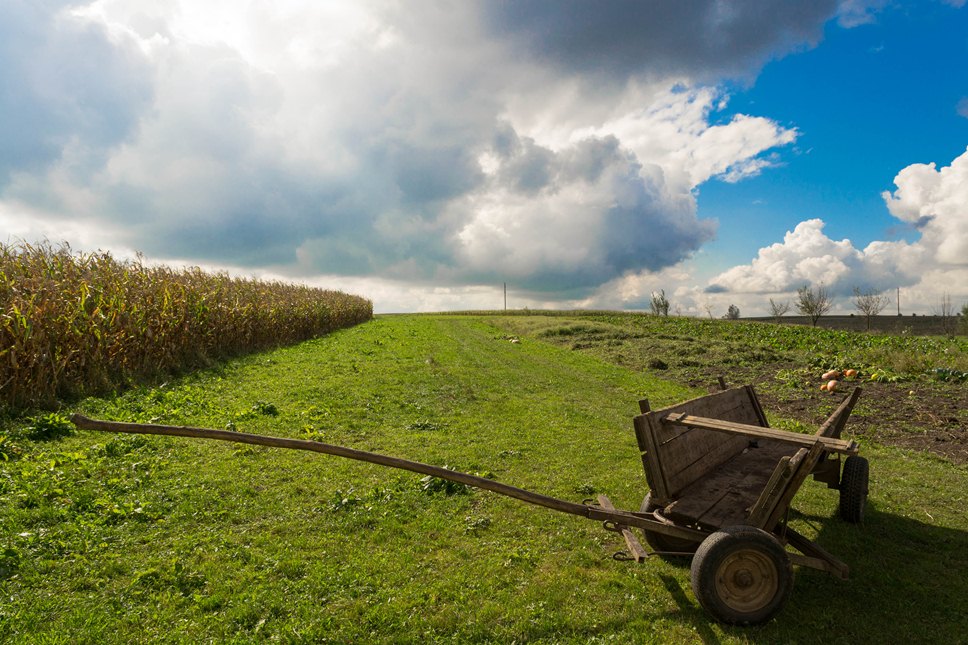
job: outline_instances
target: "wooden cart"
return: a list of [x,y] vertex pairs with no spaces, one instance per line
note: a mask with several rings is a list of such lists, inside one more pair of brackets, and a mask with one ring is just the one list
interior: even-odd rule
[[[705,534],[701,540],[644,527],[645,541],[659,554],[694,554],[690,573],[693,590],[701,605],[718,620],[734,624],[754,624],[768,621],[784,604],[792,587],[792,564],[816,568],[847,579],[848,566],[786,524],[791,501],[809,475],[840,492],[840,518],[855,523],[862,520],[868,492],[868,460],[859,456],[856,442],[841,439],[841,433],[861,390],[856,388],[814,435],[770,429],[752,385],[730,389],[652,412],[646,400],[639,403],[643,413],[635,418],[634,427],[650,489],[642,503],[640,513],[666,526],[695,529]],[[633,557],[641,560],[643,550],[630,530],[623,532]],[[800,553],[787,551],[788,545]]]
[[[867,461],[857,455],[857,444],[839,438],[847,417],[861,390],[856,389],[814,436],[770,429],[751,385],[729,389],[658,411],[650,411],[646,400],[639,402],[643,413],[635,418],[634,425],[650,490],[638,512],[617,510],[604,495],[581,504],[539,494],[488,479],[435,466],[319,442],[211,429],[95,420],[76,414],[71,419],[79,428],[103,431],[195,437],[319,452],[430,475],[512,497],[525,502],[603,522],[606,529],[623,534],[632,560],[641,561],[650,556],[631,531],[638,528],[658,555],[692,555],[692,587],[701,605],[716,619],[733,624],[756,624],[769,620],[784,605],[792,586],[792,564],[816,568],[847,578],[847,566],[785,524],[791,499],[809,474],[840,491],[840,516],[851,522],[861,521],[867,494]],[[847,455],[841,474],[841,455]]]

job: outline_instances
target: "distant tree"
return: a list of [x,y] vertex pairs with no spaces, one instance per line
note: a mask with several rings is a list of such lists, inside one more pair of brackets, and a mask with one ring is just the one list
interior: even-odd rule
[[816,326],[818,320],[829,311],[833,304],[833,301],[824,285],[822,284],[815,289],[807,285],[798,289],[798,299],[796,305],[798,312],[802,315],[810,317],[813,326]]
[[953,330],[955,321],[953,319],[955,315],[955,309],[949,293],[944,292],[941,300],[940,307],[933,310],[934,315],[941,317],[942,327],[945,334],[950,334]]
[[789,311],[790,307],[789,301],[784,301],[781,303],[777,303],[771,297],[770,301],[771,313],[776,323],[780,323],[780,319]]
[[962,330],[965,334],[968,334],[968,302],[962,306],[960,315],[961,319],[960,321]]
[[870,331],[872,318],[880,313],[889,302],[889,298],[878,292],[872,290],[862,291],[856,287],[853,289],[854,297],[854,306],[866,319],[867,330]]
[[652,293],[650,305],[652,313],[655,315],[659,315],[668,316],[670,304],[665,295],[664,290],[660,290],[658,293],[654,292]]
[[703,304],[703,307],[707,314],[710,319],[714,318],[713,317],[713,307],[711,303],[707,302]]
[[730,304],[724,317],[725,319],[732,320],[738,320],[740,317],[740,311],[738,307],[733,304]]

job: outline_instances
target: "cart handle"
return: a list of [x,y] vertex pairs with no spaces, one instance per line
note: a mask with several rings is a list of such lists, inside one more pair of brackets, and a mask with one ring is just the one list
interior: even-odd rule
[[708,533],[685,527],[670,527],[645,514],[640,514],[571,502],[532,492],[482,477],[422,463],[320,442],[197,427],[130,423],[92,419],[79,414],[73,414],[69,420],[79,428],[99,431],[201,438],[256,445],[302,450],[338,456],[432,476],[486,490],[535,505],[595,520],[613,522],[617,525],[643,528],[684,538],[694,538],[700,542]]

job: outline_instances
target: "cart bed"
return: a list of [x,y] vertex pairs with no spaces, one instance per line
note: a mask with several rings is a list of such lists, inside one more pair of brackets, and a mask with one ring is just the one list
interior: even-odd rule
[[684,489],[677,495],[677,499],[665,507],[664,515],[680,523],[701,525],[706,528],[715,529],[745,523],[753,507],[764,490],[772,474],[784,457],[791,458],[798,452],[796,447],[769,440],[760,440]]
[[856,453],[856,445],[829,435],[839,432],[852,404],[845,403],[816,437],[770,429],[752,385],[725,390],[658,411],[647,411],[635,418],[635,429],[650,490],[650,503],[663,516],[676,524],[714,530],[742,524],[772,531],[787,509],[792,498],[809,474],[822,470],[829,453]]

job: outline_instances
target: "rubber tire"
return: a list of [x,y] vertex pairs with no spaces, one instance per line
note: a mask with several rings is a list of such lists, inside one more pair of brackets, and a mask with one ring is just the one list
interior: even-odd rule
[[[644,538],[648,545],[655,551],[660,553],[667,552],[694,553],[700,544],[690,540],[669,536],[642,528]],[[639,511],[644,513],[654,511],[661,506],[651,503],[651,491],[644,498]]]
[[869,463],[867,459],[856,455],[852,455],[846,458],[844,463],[839,487],[840,493],[839,514],[843,520],[852,523],[861,523],[863,519],[868,495],[869,473]]
[[[701,606],[718,621],[734,625],[754,625],[768,622],[785,604],[793,587],[793,568],[785,548],[770,534],[755,527],[738,525],[714,532],[700,544],[691,564],[691,582],[693,591]],[[752,599],[745,599],[738,595],[731,596],[724,588],[731,581],[727,574],[733,571],[732,584],[738,588],[751,587]],[[736,576],[744,576],[747,580],[739,581]],[[749,566],[755,567],[751,573]]]

